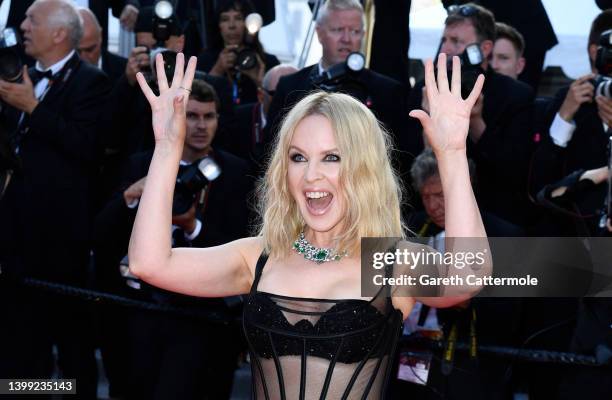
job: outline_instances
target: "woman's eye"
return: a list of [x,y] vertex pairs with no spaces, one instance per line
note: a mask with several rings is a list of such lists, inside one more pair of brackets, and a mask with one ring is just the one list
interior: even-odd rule
[[291,155],[290,154],[290,159],[295,162],[301,162],[306,161],[305,157],[302,155],[298,153],[296,153]]
[[336,162],[340,161],[340,156],[339,156],[335,154],[329,154],[325,157],[325,161],[329,161]]

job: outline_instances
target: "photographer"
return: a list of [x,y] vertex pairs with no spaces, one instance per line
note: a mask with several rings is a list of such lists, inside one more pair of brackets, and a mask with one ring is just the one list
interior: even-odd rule
[[[111,155],[105,164],[104,181],[107,188],[105,192],[113,193],[117,188],[117,180],[121,164],[132,154],[153,148],[153,134],[150,122],[151,109],[139,88],[136,79],[137,72],[143,72],[149,81],[155,82],[151,67],[151,58],[155,52],[163,51],[164,56],[169,55],[166,61],[167,75],[173,68],[173,55],[183,50],[184,40],[180,22],[176,16],[172,16],[168,21],[163,21],[169,28],[161,35],[154,21],[154,12],[152,7],[145,7],[140,10],[136,27],[136,46],[131,52],[123,75],[116,83],[109,99],[106,114],[109,120],[108,136],[105,145],[107,155]],[[226,79],[198,73],[199,77],[213,86],[220,99],[219,137],[224,135],[226,126],[233,117],[233,107],[231,101],[231,89]]]
[[[21,160],[21,169],[14,175],[2,205],[10,208],[14,225],[9,227],[18,257],[18,262],[11,266],[20,277],[29,277],[82,286],[88,282],[91,231],[93,178],[96,169],[99,134],[99,122],[110,86],[104,72],[81,61],[76,51],[82,32],[81,20],[75,6],[68,0],[37,0],[30,7],[22,24],[25,52],[36,60],[36,68],[24,69],[22,82],[11,83],[0,80],[0,99],[13,108],[6,111],[11,115],[12,149]],[[62,374],[78,379],[80,395],[95,397],[96,374],[88,307],[73,299],[17,291],[9,307],[20,309],[16,320],[5,321],[2,327],[15,332],[12,341],[0,343],[0,374],[4,377],[50,377],[52,366],[47,361],[51,359],[52,344],[57,344]]]
[[[531,149],[531,109],[534,93],[529,86],[507,76],[496,73],[489,65],[489,58],[492,53],[496,30],[494,15],[484,8],[470,3],[450,12],[445,22],[440,52],[452,56],[460,56],[463,62],[462,79],[467,85],[468,78],[484,71],[486,77],[483,91],[470,116],[470,127],[467,146],[468,156],[473,159],[476,165],[478,188],[476,195],[479,203],[483,209],[519,226],[523,227],[527,221],[528,198],[525,184],[527,173],[527,166]],[[422,96],[424,84],[422,81],[413,89],[409,109],[422,108],[427,109],[426,98]],[[410,121],[410,134],[420,137],[422,130],[417,121]],[[467,47],[481,54],[478,64],[471,64]]]
[[[167,398],[196,399],[207,398],[216,399],[229,398],[238,354],[241,349],[240,329],[233,324],[219,325],[202,320],[141,310],[129,310],[126,315],[128,335],[126,349],[129,353],[129,399]],[[236,239],[247,233],[247,210],[246,203],[251,184],[247,176],[247,162],[230,154],[211,147],[218,125],[218,100],[214,91],[207,83],[195,79],[186,107],[187,130],[179,177],[184,178],[186,170],[196,168],[200,159],[212,160],[220,173],[214,180],[207,182],[194,193],[184,193],[177,184],[174,199],[175,209],[183,205],[178,199],[181,194],[190,199],[186,205],[187,211],[176,210],[172,220],[172,234],[174,247],[206,247],[219,245]],[[96,219],[96,268],[104,270],[104,274],[118,276],[119,261],[126,254],[129,238],[136,212],[135,206],[143,192],[152,152],[138,153],[130,158],[122,180],[125,189],[114,197]],[[141,290],[129,289],[130,295],[148,301],[190,309],[236,315],[239,310],[226,305],[223,299],[205,299],[179,295],[153,288],[142,283]],[[113,316],[109,316],[104,330],[108,331],[117,330],[113,323]],[[124,337],[115,339],[117,344],[126,343]]]
[[[536,192],[545,185],[555,182],[570,172],[580,169],[592,169],[607,165],[608,128],[612,122],[612,99],[600,94],[596,95],[594,83],[597,76],[612,77],[612,70],[608,70],[604,57],[612,58],[612,46],[599,44],[604,32],[612,28],[612,10],[606,10],[598,15],[592,23],[588,41],[588,54],[592,70],[590,74],[580,77],[568,87],[560,90],[557,94],[549,109],[547,121],[548,133],[543,135],[534,160],[534,187]],[[597,59],[598,50],[602,57],[602,62],[598,66]]]
[[322,48],[322,59],[316,64],[305,68],[294,74],[281,78],[268,113],[268,121],[265,132],[265,139],[269,144],[274,141],[278,127],[285,113],[295,104],[314,90],[322,89],[347,93],[357,98],[369,107],[394,138],[394,146],[403,152],[401,161],[405,168],[400,167],[400,171],[408,171],[411,157],[418,152],[415,141],[405,133],[408,118],[405,106],[405,91],[400,83],[392,79],[365,68],[347,73],[339,78],[346,78],[338,84],[326,81],[326,75],[334,67],[343,66],[351,53],[360,51],[365,33],[364,28],[365,17],[363,8],[358,0],[327,0],[319,10],[316,21],[316,33]]
[[[279,60],[275,56],[265,52],[256,33],[251,35],[247,30],[245,19],[248,15],[256,11],[249,0],[223,0],[218,2],[215,17],[215,24],[219,30],[213,29],[210,48],[198,56],[198,69],[219,77],[225,77],[232,83],[232,99],[234,104],[257,103],[257,88],[261,87],[264,74],[271,68],[279,64]],[[251,51],[249,57],[255,56],[255,60],[249,63],[240,64],[242,56],[246,55],[245,51]]]

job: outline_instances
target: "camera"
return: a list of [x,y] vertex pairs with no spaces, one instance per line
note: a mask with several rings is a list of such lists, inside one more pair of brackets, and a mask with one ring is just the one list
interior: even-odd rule
[[[463,99],[467,98],[473,89],[477,79],[480,74],[484,74],[484,70],[482,69],[481,65],[484,60],[484,56],[480,48],[479,43],[474,43],[467,46],[462,54],[459,56],[461,64],[461,93]],[[447,68],[448,68],[449,73],[448,77],[452,71],[452,57],[448,62]]]
[[156,43],[153,48],[148,49],[149,55],[150,65],[148,69],[143,68],[143,72],[149,81],[157,82],[153,73],[156,55],[162,53],[164,61],[164,68],[166,76],[169,81],[173,78],[177,54],[175,51],[165,48],[165,43],[173,35],[179,36],[182,34],[179,21],[174,14],[174,7],[170,1],[166,0],[158,0],[153,7],[144,7],[139,14],[136,31],[151,32]]
[[13,28],[4,28],[0,33],[0,79],[10,82],[16,83],[20,83],[22,80],[23,62],[18,51],[18,47],[21,43],[20,37],[17,31]]
[[591,82],[595,88],[594,96],[600,95],[608,98],[612,98],[612,30],[607,30],[600,35],[596,58],[595,62],[595,66],[599,74],[595,79],[591,81]]
[[251,13],[246,17],[245,22],[247,33],[245,36],[245,46],[243,49],[235,51],[236,55],[236,59],[235,68],[238,70],[249,70],[257,66],[258,61],[257,58],[257,51],[254,45],[255,38],[263,23],[263,20],[260,14],[256,13]]
[[345,62],[339,63],[331,67],[321,75],[317,75],[313,77],[311,82],[314,87],[329,92],[341,92],[351,95],[365,103],[368,95],[367,90],[364,84],[359,78],[359,74],[365,67],[365,59],[364,55],[358,52],[352,52],[347,57]]
[[206,187],[208,183],[218,178],[221,173],[221,169],[212,157],[207,156],[188,165],[183,165],[179,167],[179,171],[176,182],[173,200],[173,206],[172,211],[173,215],[181,215],[188,211],[194,203],[199,192]]
[[[484,56],[480,48],[480,43],[473,43],[465,47],[467,48],[458,56],[460,60],[461,68],[461,94],[463,99],[467,98],[473,89],[474,86],[479,75],[485,73],[481,65],[484,60]],[[447,75],[450,81],[452,74],[452,57],[447,57]],[[437,65],[437,61],[436,59],[435,65]]]

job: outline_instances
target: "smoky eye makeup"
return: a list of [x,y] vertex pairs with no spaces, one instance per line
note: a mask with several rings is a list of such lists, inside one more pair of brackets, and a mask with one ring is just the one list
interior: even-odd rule
[[301,153],[297,152],[291,152],[289,155],[289,159],[294,162],[302,162],[306,160],[306,159]]
[[339,162],[341,159],[339,155],[334,153],[330,153],[325,156],[324,161],[335,162]]

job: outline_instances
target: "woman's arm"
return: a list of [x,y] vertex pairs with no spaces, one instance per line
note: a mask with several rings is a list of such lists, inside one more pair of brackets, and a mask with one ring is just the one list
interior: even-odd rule
[[[469,126],[471,109],[478,99],[484,83],[484,76],[479,76],[470,95],[464,101],[461,97],[461,74],[459,58],[453,57],[453,69],[450,88],[448,82],[446,65],[446,55],[442,53],[438,57],[437,83],[434,75],[433,64],[430,59],[426,64],[426,94],[430,109],[429,115],[421,110],[410,111],[410,116],[419,119],[423,126],[425,134],[437,158],[445,201],[446,250],[454,253],[463,252],[483,252],[488,255],[485,264],[476,268],[466,267],[461,269],[450,266],[445,274],[463,277],[474,272],[479,276],[491,275],[492,265],[485,231],[478,206],[475,199],[471,184],[466,153],[466,142]],[[422,298],[423,302],[437,307],[449,306],[472,296],[481,288],[475,287],[453,287],[443,292],[449,298]]]
[[159,54],[156,60],[157,75],[160,95],[156,96],[146,82],[142,74],[138,72],[137,79],[151,106],[155,144],[155,148],[133,228],[128,251],[131,272],[152,285],[180,293],[199,296],[224,296],[248,292],[253,275],[249,267],[258,253],[257,248],[261,248],[258,239],[245,239],[209,249],[172,249],[171,244],[172,207],[173,193],[186,131],[186,118],[185,109],[196,67],[196,58],[192,57],[184,73],[184,56],[180,53],[177,57],[175,73],[170,87],[163,72],[163,59]]

